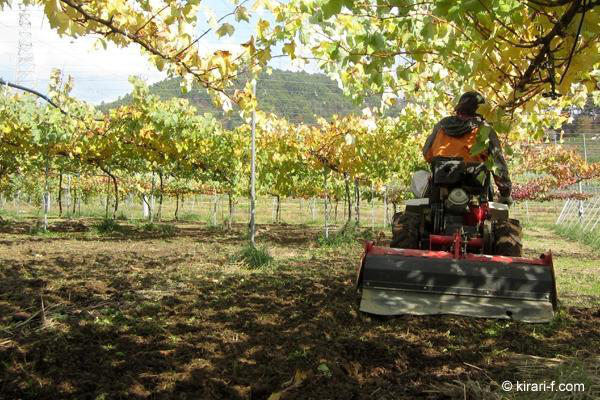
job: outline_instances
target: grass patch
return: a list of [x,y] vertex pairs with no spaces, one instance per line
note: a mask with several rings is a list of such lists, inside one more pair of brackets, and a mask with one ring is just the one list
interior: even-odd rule
[[14,218],[18,217],[18,213],[14,211],[10,211],[5,209],[0,209],[0,219],[4,217],[9,217],[14,219]]
[[8,226],[10,225],[12,221],[10,219],[4,218],[0,213],[0,227]]
[[183,212],[185,213],[181,213],[178,217],[179,220],[184,221],[198,221],[202,220],[201,216],[198,214],[191,212]]
[[42,221],[38,220],[33,225],[29,227],[28,232],[31,235],[51,235],[50,231],[44,228],[44,224]]
[[128,221],[129,219],[127,215],[126,215],[122,210],[116,218],[116,220],[123,221]]
[[148,232],[157,233],[163,236],[173,236],[177,233],[177,229],[174,225],[170,224],[160,224],[150,223],[146,223],[141,226],[141,230]]
[[598,259],[583,259],[580,257],[561,257],[556,259],[555,268],[559,301],[570,306],[596,306],[600,305],[600,278],[598,275]]
[[250,268],[258,268],[267,266],[273,262],[273,258],[270,254],[266,246],[254,246],[249,244],[242,248],[242,250],[233,258],[237,261],[245,262]]
[[362,229],[354,222],[348,222],[337,232],[331,232],[327,238],[322,232],[317,236],[317,243],[322,247],[334,247],[347,246],[355,244],[357,240],[369,240],[374,238],[374,235],[371,229]]
[[120,233],[124,231],[124,227],[123,226],[118,224],[115,220],[111,219],[104,219],[94,226],[94,227],[98,233],[102,234],[113,233]]
[[[553,358],[547,358],[524,355],[515,355],[515,363],[522,382],[537,383],[545,382],[550,386],[554,381],[554,390],[512,392],[513,398],[526,399],[540,399],[555,400],[567,398],[572,399],[589,399],[596,398],[596,390],[600,381],[597,377],[597,360],[574,357],[566,357],[560,356]],[[560,384],[568,386],[559,389]]]
[[593,230],[584,230],[578,223],[573,225],[554,225],[554,229],[556,233],[565,238],[585,244],[591,247],[596,253],[600,253],[600,227]]

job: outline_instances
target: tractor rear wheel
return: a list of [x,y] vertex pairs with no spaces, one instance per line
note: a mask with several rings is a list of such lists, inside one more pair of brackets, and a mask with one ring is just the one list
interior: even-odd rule
[[508,219],[508,220],[495,223],[493,232],[494,240],[494,254],[513,257],[522,257],[522,230],[519,221],[514,219]]
[[392,221],[392,239],[389,247],[412,249],[419,249],[419,228],[421,217],[416,214],[399,212],[394,215]]

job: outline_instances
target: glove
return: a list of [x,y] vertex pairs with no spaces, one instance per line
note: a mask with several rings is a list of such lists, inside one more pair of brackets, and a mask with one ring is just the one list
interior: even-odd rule
[[513,200],[511,196],[509,195],[507,196],[500,196],[498,200],[498,202],[505,204],[508,206],[511,206],[513,202]]

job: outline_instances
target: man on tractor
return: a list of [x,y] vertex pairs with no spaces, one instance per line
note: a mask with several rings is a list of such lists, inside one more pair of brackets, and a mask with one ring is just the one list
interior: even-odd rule
[[[423,154],[427,162],[431,163],[435,157],[461,157],[466,163],[483,163],[491,156],[496,166],[493,176],[500,193],[498,201],[509,205],[512,203],[511,192],[512,186],[507,166],[497,134],[486,122],[481,115],[477,114],[477,109],[480,105],[485,103],[485,99],[480,93],[473,91],[468,91],[461,96],[455,109],[456,115],[447,117],[436,124],[431,135],[427,139],[423,150]],[[480,129],[483,125],[489,127],[488,148],[478,154],[472,154],[471,149],[476,142]]]
[[[455,109],[457,115],[441,119],[427,140],[422,154],[431,165],[431,172],[417,171],[413,176],[411,187],[415,198],[406,200],[404,210],[393,214],[390,248],[367,243],[356,286],[361,292],[360,311],[378,315],[413,314],[417,315],[454,314],[479,317],[504,318],[533,322],[544,322],[552,320],[557,304],[556,288],[551,253],[545,254],[538,259],[523,259],[522,231],[518,220],[511,219],[509,213],[511,182],[497,135],[477,112],[478,106],[484,103],[483,97],[477,92],[468,92],[462,95]],[[492,176],[500,192],[500,201],[496,201],[492,188]]]

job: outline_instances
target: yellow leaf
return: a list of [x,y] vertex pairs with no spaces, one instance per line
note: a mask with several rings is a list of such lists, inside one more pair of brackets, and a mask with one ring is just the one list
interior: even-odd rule
[[293,385],[298,385],[304,381],[308,376],[308,371],[296,370],[294,377],[294,380]]

